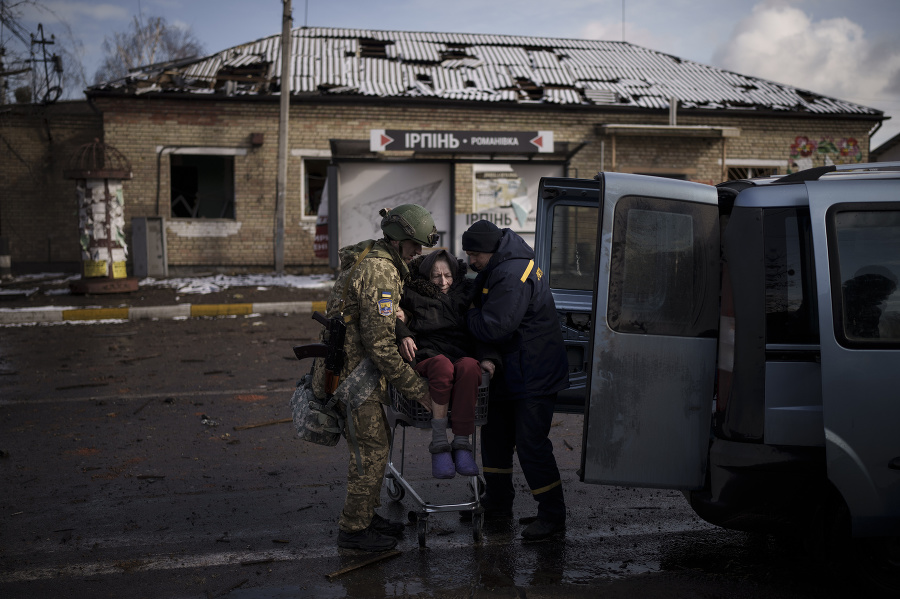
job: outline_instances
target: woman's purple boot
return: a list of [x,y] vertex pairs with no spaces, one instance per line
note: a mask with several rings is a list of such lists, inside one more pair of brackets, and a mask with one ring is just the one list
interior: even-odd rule
[[446,445],[435,447],[433,443],[430,448],[432,463],[432,474],[434,478],[443,479],[450,479],[454,477],[456,472],[454,462],[449,445],[445,444]]
[[480,472],[473,453],[471,445],[466,437],[457,436],[453,441],[451,446],[456,472],[464,476],[477,476]]

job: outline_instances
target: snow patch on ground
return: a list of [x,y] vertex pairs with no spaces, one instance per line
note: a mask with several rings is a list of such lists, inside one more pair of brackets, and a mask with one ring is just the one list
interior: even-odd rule
[[[146,278],[139,281],[139,287],[167,287],[175,289],[179,294],[206,294],[219,292],[232,287],[257,287],[260,291],[273,287],[307,288],[312,289],[330,289],[335,281],[331,274],[311,275],[283,275],[273,274],[215,275],[161,279]],[[13,284],[31,282],[54,285],[63,284],[81,279],[80,275],[66,275],[62,273],[40,273],[16,277],[7,283]],[[0,294],[17,295],[35,293],[38,289],[0,289]],[[64,295],[69,293],[69,288],[51,289],[43,292],[47,295]]]

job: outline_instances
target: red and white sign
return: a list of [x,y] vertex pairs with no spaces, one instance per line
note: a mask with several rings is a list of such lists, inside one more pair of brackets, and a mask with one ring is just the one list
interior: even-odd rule
[[370,131],[370,152],[397,151],[410,151],[430,153],[462,153],[521,154],[554,153],[554,138],[553,131],[452,131],[388,130],[376,129]]

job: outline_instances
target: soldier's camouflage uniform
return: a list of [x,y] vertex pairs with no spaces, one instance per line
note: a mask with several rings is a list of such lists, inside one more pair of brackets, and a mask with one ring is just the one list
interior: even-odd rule
[[[388,403],[387,385],[388,381],[407,397],[416,400],[424,399],[428,391],[427,383],[400,356],[395,339],[396,306],[399,302],[403,282],[409,271],[397,250],[384,240],[377,240],[358,266],[352,268],[358,257],[372,241],[367,241],[340,249],[341,270],[327,304],[327,317],[334,317],[343,312],[347,326],[345,344],[346,358],[341,377],[342,382],[366,356],[370,357],[382,375],[373,392],[349,416],[354,418],[355,428],[364,474],[359,474],[354,450],[349,443],[348,482],[346,499],[339,521],[339,528],[346,532],[355,532],[366,528],[372,520],[375,508],[380,505],[380,497],[389,449],[389,430],[381,403]],[[319,399],[325,397],[323,359],[316,359],[313,375],[313,389]],[[341,301],[346,286],[346,301],[341,311]]]

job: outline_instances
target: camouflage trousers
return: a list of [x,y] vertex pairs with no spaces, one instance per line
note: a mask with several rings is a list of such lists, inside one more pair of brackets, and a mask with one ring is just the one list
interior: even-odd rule
[[351,410],[349,417],[354,418],[355,431],[362,463],[363,475],[359,473],[354,449],[348,441],[347,445],[349,454],[347,492],[344,506],[339,521],[339,529],[346,532],[356,532],[368,527],[380,502],[381,491],[389,450],[389,429],[382,405],[379,401],[370,399],[362,403],[356,410]]

